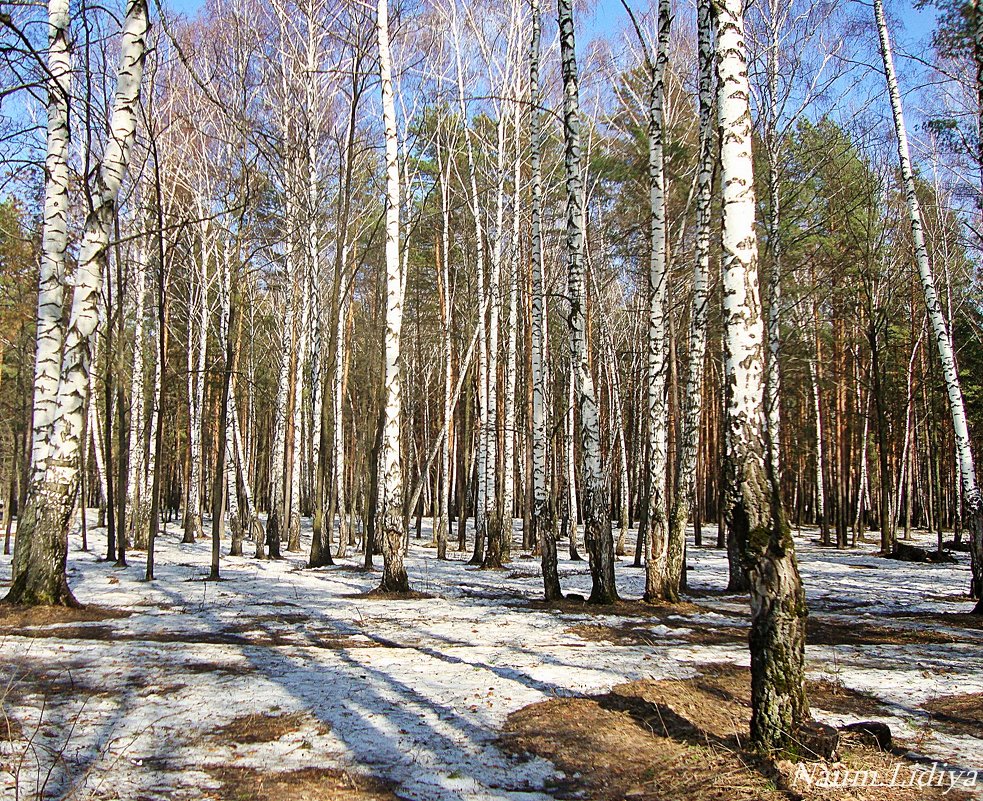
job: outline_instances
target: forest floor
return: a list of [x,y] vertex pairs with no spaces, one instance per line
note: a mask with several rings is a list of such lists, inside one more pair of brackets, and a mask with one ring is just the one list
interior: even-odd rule
[[[113,568],[72,540],[68,579],[84,610],[60,612],[0,608],[0,799],[47,797],[81,799],[226,799],[238,801],[415,799],[419,801],[589,799],[928,798],[924,788],[809,793],[782,774],[756,766],[740,748],[747,729],[747,598],[726,593],[726,556],[719,549],[689,548],[689,594],[680,606],[647,606],[633,600],[606,609],[569,601],[553,609],[542,604],[538,562],[519,552],[503,572],[466,567],[466,553],[438,562],[424,539],[412,542],[406,566],[419,597],[389,600],[371,596],[381,569],[366,573],[356,555],[333,567],[308,571],[305,551],[276,562],[222,556],[222,582],[207,581],[210,542],[180,545],[173,526],[158,542],[156,582],[143,582],[143,553],[132,552],[128,569]],[[847,552],[819,547],[813,531],[802,530],[796,540],[810,608],[808,663],[812,714],[832,726],[873,719],[890,725],[896,744],[891,755],[856,746],[843,763],[904,774],[936,763],[937,797],[961,797],[944,771],[983,770],[983,624],[967,614],[968,557],[958,553],[956,565],[907,563],[879,558],[872,543]],[[589,595],[590,581],[586,563],[561,560],[564,591]],[[625,558],[617,567],[619,589],[626,600],[641,597],[644,575]],[[0,558],[0,595],[9,584],[10,556]],[[104,530],[89,530],[90,541],[104,548]]]

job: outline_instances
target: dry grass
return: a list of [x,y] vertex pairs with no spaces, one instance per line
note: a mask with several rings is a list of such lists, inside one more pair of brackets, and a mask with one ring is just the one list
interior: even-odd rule
[[399,801],[386,783],[372,778],[358,777],[344,771],[312,767],[286,772],[272,772],[237,766],[212,766],[207,769],[208,773],[222,784],[217,792],[212,791],[202,797],[227,801],[317,801]]
[[235,718],[229,723],[215,728],[211,731],[211,736],[222,741],[239,745],[274,742],[289,734],[311,727],[315,728],[318,734],[328,734],[329,728],[306,712],[294,712],[279,715],[264,713],[255,713]]
[[969,693],[937,697],[923,704],[923,708],[928,712],[933,722],[942,728],[957,734],[968,735],[983,740],[983,693]]
[[[968,797],[956,789],[943,796],[943,788],[874,787],[838,789],[822,789],[793,783],[796,768],[790,763],[761,758],[746,749],[750,710],[750,685],[748,669],[727,665],[702,665],[703,674],[692,679],[634,682],[617,686],[609,693],[588,698],[554,699],[528,706],[510,715],[501,741],[511,752],[539,756],[550,760],[568,776],[557,789],[562,798],[577,795],[596,801],[679,801],[772,801],[780,799],[895,801]],[[829,767],[854,770],[877,770],[881,776],[890,777],[900,761],[906,770],[910,764],[898,755],[883,753],[850,740],[843,740],[839,756],[841,761]],[[822,682],[809,684],[817,704],[826,709],[870,709],[877,704],[871,699]]]

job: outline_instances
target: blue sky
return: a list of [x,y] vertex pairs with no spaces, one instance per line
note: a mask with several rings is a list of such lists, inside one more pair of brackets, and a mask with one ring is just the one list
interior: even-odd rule
[[[910,0],[888,0],[888,10],[904,27],[904,39],[909,42],[927,41],[934,26],[934,12],[930,10],[916,10]],[[619,29],[625,24],[627,17],[620,0],[597,0],[593,19],[585,22],[594,34],[606,34]],[[191,15],[203,4],[202,0],[169,0],[168,5],[176,11]],[[644,8],[647,4],[646,0],[632,0],[632,8]],[[899,32],[893,32],[897,36]]]

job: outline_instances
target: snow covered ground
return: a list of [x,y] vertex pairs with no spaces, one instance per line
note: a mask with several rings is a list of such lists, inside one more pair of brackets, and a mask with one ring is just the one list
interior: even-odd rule
[[[8,772],[0,777],[0,798],[29,798],[40,777],[52,793],[79,799],[191,799],[219,797],[214,767],[235,765],[279,772],[310,766],[336,767],[393,781],[398,797],[422,801],[546,799],[556,774],[551,764],[538,760],[520,762],[498,750],[494,742],[508,713],[549,696],[600,692],[626,680],[693,676],[707,662],[749,662],[742,639],[703,635],[746,627],[746,599],[726,595],[726,559],[723,551],[689,548],[690,582],[696,604],[654,617],[630,616],[634,642],[607,641],[586,635],[586,627],[618,627],[627,617],[589,608],[552,611],[537,603],[541,590],[538,563],[515,552],[508,571],[475,571],[453,550],[450,562],[437,562],[425,525],[423,541],[412,540],[407,564],[414,589],[432,596],[404,601],[367,597],[380,575],[359,571],[360,555],[331,568],[305,570],[306,551],[275,562],[222,556],[222,582],[206,582],[210,543],[181,545],[173,528],[158,542],[156,582],[143,582],[143,553],[132,553],[127,569],[115,569],[72,543],[69,580],[80,602],[129,613],[119,618],[25,628],[0,635],[0,690],[4,711],[32,741],[25,754],[22,740],[0,744]],[[983,691],[983,630],[947,625],[941,614],[969,611],[967,555],[955,566],[900,563],[873,556],[874,545],[844,552],[818,548],[811,530],[798,535],[801,566],[812,613],[819,625],[952,634],[952,642],[849,642],[808,647],[810,675],[873,694],[886,705],[880,718],[921,754],[961,767],[983,770],[983,742],[966,734],[937,731],[920,705],[939,696]],[[252,713],[277,715],[304,712],[301,724],[275,741],[237,745],[215,734],[219,727]],[[586,562],[561,561],[564,591],[590,594]],[[619,588],[624,598],[639,598],[645,577],[625,559],[618,566]],[[0,592],[9,582],[10,556],[0,559]],[[816,716],[837,723],[857,719],[816,710]],[[90,541],[104,549],[104,531],[90,531]]]

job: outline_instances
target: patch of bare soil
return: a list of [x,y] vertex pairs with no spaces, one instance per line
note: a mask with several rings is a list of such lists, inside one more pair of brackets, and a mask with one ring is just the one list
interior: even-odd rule
[[[851,738],[841,738],[838,763],[803,763],[816,781],[823,770],[860,772],[862,786],[819,787],[804,780],[793,763],[763,758],[746,749],[750,716],[750,681],[748,669],[716,664],[700,666],[706,671],[693,679],[633,682],[615,687],[610,693],[593,697],[553,699],[525,707],[509,716],[501,739],[503,748],[520,755],[532,755],[551,760],[566,776],[555,789],[558,798],[586,797],[598,801],[773,801],[779,799],[896,801],[969,797],[957,788],[944,795],[948,787],[871,787],[871,770],[886,784],[900,763],[902,778],[918,767],[897,754],[882,753]],[[812,682],[810,689],[823,708],[867,704],[842,689]]]
[[203,797],[227,801],[332,801],[399,801],[386,783],[373,778],[359,777],[340,770],[312,767],[286,772],[271,772],[236,766],[213,766],[207,769],[209,774],[222,784],[217,794],[213,791]]
[[[613,604],[601,605],[593,605],[577,598],[568,597],[558,602],[547,602],[543,600],[533,599],[518,602],[510,605],[519,608],[526,608],[531,610],[593,616],[609,616],[614,615],[627,618],[655,619],[659,621],[666,621],[669,616],[682,616],[716,611],[688,601],[683,601],[675,604],[660,602],[647,602],[639,600],[622,600]],[[673,619],[670,625],[682,625],[683,621]]]
[[286,629],[274,630],[256,625],[252,622],[232,625],[223,631],[159,630],[142,632],[120,631],[105,625],[64,625],[53,628],[42,628],[22,630],[16,629],[5,631],[0,626],[0,634],[4,633],[43,638],[94,641],[167,643],[271,647],[285,646],[336,649],[372,647],[380,644],[328,630],[313,631],[299,626],[296,630]]
[[881,626],[859,621],[844,622],[831,620],[817,615],[809,617],[807,625],[807,643],[811,645],[856,645],[874,644],[895,645],[918,644],[949,644],[958,642],[959,638],[952,633],[929,629]]
[[14,742],[23,738],[23,728],[19,721],[7,714],[5,709],[0,712],[0,742]]
[[316,729],[318,734],[328,734],[329,728],[306,712],[294,712],[284,714],[256,713],[238,717],[227,724],[214,728],[210,735],[214,738],[237,745],[273,742],[287,735],[312,726]]
[[923,708],[927,711],[934,724],[955,734],[961,734],[983,739],[983,693],[968,693],[955,695],[941,696],[924,703]]
[[855,715],[859,717],[877,717],[885,714],[885,708],[875,696],[848,688],[836,682],[825,679],[807,681],[807,695],[811,706],[831,713]]
[[885,615],[896,619],[909,620],[922,624],[929,624],[979,632],[983,632],[983,615],[968,613],[923,613],[913,614],[909,612],[898,612]]
[[616,625],[581,624],[568,627],[565,631],[582,639],[594,642],[607,642],[619,645],[657,645],[666,640],[678,640],[709,645],[725,644],[747,641],[747,630],[734,626],[708,626],[701,624],[697,630],[680,621],[672,621],[673,626],[679,626],[678,631],[655,634],[647,626],[629,622]]
[[[617,614],[628,619],[615,625],[595,623],[579,623],[566,628],[568,633],[589,641],[601,641],[621,645],[656,645],[663,639],[678,639],[697,644],[714,645],[746,642],[748,633],[745,627],[733,624],[726,620],[720,625],[710,624],[703,620],[688,621],[680,616],[718,610],[712,610],[690,603],[658,605],[640,602],[636,603],[627,602],[608,608],[607,614]],[[834,620],[820,614],[812,614],[808,619],[807,644],[812,645],[862,645],[949,644],[962,641],[955,633],[936,629],[905,627],[901,625],[879,625],[864,621],[850,621]],[[650,626],[659,623],[680,631],[652,634]],[[581,614],[590,607],[579,605],[575,610]],[[973,615],[958,616],[975,620]],[[731,616],[735,622],[739,616]]]
[[206,662],[191,662],[179,664],[175,669],[179,674],[181,672],[193,674],[220,674],[236,676],[243,676],[256,672],[256,668],[247,662],[236,663],[232,664],[226,664],[204,661]]
[[0,633],[21,633],[20,630],[26,627],[31,627],[98,622],[128,617],[131,613],[125,610],[113,609],[90,605],[75,608],[59,606],[28,606],[0,603]]

